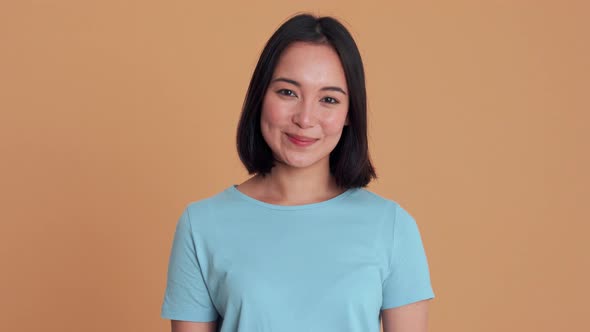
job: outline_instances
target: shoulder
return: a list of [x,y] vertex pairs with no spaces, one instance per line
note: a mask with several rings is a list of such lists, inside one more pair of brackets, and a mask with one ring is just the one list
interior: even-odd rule
[[381,210],[385,213],[395,212],[395,210],[401,208],[400,204],[396,201],[376,193],[364,188],[359,188],[355,189],[351,195],[351,202],[359,206],[362,206],[368,209]]
[[355,190],[351,196],[351,202],[354,202],[353,206],[357,206],[362,210],[364,214],[369,215],[378,216],[380,220],[386,224],[389,224],[392,228],[395,224],[406,223],[415,223],[413,216],[401,205],[396,200],[386,197],[363,188],[360,188]]
[[196,200],[192,200],[185,204],[183,212],[183,216],[192,226],[196,223],[200,224],[201,226],[211,220],[212,214],[216,211],[222,210],[223,207],[231,205],[229,201],[233,198],[228,193],[228,189],[224,189],[208,197]]
[[229,193],[230,189],[226,188],[208,197],[203,198],[198,200],[193,200],[188,202],[185,207],[187,211],[191,214],[200,214],[207,213],[210,209],[225,205],[231,201],[232,197]]

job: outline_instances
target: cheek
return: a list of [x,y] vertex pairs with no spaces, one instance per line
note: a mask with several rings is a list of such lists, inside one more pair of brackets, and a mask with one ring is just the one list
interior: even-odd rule
[[279,103],[273,98],[266,95],[263,101],[261,116],[261,123],[262,127],[268,127],[265,129],[270,130],[272,126],[277,126],[282,125],[285,119],[285,112]]
[[285,111],[278,102],[271,97],[267,97],[264,98],[261,111],[260,126],[262,135],[268,146],[274,149],[279,145],[282,128],[286,127],[285,123]]
[[346,112],[344,111],[333,114],[328,117],[324,119],[323,125],[324,135],[337,135],[341,133],[345,124],[346,120]]

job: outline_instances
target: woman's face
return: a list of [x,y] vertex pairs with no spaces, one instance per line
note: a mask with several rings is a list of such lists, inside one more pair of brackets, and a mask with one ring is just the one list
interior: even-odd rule
[[303,168],[320,164],[329,167],[329,156],[341,137],[343,126],[347,123],[349,102],[347,85],[344,71],[337,53],[329,45],[295,42],[284,50],[276,67],[263,101],[261,119],[261,129],[263,137],[271,149],[277,161],[291,167]]

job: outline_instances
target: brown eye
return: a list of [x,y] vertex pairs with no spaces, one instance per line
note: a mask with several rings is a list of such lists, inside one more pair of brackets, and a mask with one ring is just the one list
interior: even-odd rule
[[283,95],[287,96],[291,96],[296,97],[296,95],[292,90],[286,89],[281,89],[277,91],[277,93]]
[[337,104],[340,102],[336,99],[331,97],[325,97],[321,100],[324,102],[331,104]]

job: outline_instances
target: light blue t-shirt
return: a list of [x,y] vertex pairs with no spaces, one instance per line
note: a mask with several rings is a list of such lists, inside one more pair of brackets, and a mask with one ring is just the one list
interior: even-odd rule
[[350,189],[336,197],[322,202],[295,206],[274,205],[257,200],[241,192],[233,185],[215,196],[188,204],[178,221],[168,266],[167,285],[162,306],[161,317],[175,320],[202,322],[219,320],[219,331],[224,332],[280,331],[285,332],[380,332],[380,310],[395,307],[435,297],[431,285],[428,264],[418,228],[413,218],[395,202],[381,197],[365,189]]

